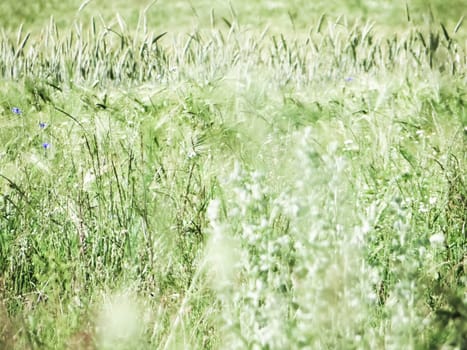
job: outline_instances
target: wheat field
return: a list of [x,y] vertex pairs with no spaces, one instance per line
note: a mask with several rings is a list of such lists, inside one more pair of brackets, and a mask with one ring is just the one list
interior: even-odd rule
[[3,0],[0,6],[0,349],[467,349],[467,33],[464,0],[395,2],[372,0],[313,2],[298,0],[255,1],[39,0]]

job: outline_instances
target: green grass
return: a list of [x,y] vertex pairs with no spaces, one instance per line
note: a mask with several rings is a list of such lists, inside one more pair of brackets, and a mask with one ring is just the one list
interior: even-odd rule
[[82,5],[81,1],[38,1],[29,7],[20,1],[4,1],[0,6],[0,19],[4,26],[0,41],[0,327],[0,348],[13,349],[434,349],[464,349],[467,345],[466,256],[467,188],[467,45],[462,1],[432,1],[430,8],[419,0],[396,6],[372,0],[313,4],[305,1],[250,2],[155,2],[115,2],[113,13],[106,2],[96,0]]

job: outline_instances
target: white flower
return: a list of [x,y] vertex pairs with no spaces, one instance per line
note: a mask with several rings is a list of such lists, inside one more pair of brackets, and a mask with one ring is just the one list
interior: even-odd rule
[[426,213],[430,212],[429,211],[429,209],[422,203],[420,203],[419,208],[419,212],[423,214]]
[[195,158],[197,155],[196,151],[194,150],[190,150],[187,154],[188,158],[191,159]]
[[444,243],[445,239],[444,235],[442,233],[438,233],[433,235],[429,238],[430,243],[434,246],[441,245]]
[[210,201],[206,212],[208,220],[212,223],[216,221],[219,216],[220,207],[221,205],[220,200],[216,199]]

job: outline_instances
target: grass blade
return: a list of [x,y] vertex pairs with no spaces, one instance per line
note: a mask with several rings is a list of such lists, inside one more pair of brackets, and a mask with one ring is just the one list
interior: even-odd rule
[[79,6],[81,7],[79,7],[77,12],[79,13],[84,10],[84,8],[93,0],[86,0]]
[[454,33],[458,33],[457,32],[460,28],[463,23],[463,21],[465,17],[466,16],[462,16],[458,22],[457,23],[454,29]]

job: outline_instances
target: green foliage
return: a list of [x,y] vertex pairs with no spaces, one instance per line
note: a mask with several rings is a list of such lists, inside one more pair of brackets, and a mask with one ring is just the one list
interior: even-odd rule
[[[240,2],[230,7],[203,1],[192,7],[186,1],[157,4],[114,2],[122,16],[106,12],[98,21],[96,14],[106,3],[98,0],[82,3],[39,1],[29,7],[21,2],[2,2],[0,19],[7,19],[0,43],[0,305],[0,348],[41,348],[101,349],[242,348],[266,349],[303,348],[465,348],[466,326],[467,116],[465,107],[466,41],[461,16],[462,3],[434,1],[425,13],[425,2],[413,1],[404,6],[372,1],[352,1],[332,3],[296,1],[267,4],[258,1]],[[49,19],[52,8],[63,15]],[[178,3],[178,16],[168,16]],[[264,24],[278,23],[264,32]]]

